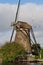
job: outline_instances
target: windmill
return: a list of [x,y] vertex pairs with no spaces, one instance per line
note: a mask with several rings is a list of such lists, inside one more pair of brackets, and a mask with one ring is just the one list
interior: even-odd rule
[[[40,49],[40,45],[37,44],[34,34],[33,30],[31,25],[30,25],[25,22],[19,21],[17,23],[17,19],[19,10],[20,4],[20,0],[19,0],[17,10],[15,20],[14,24],[12,24],[13,28],[12,34],[10,40],[11,43],[13,37],[14,31],[15,29],[16,31],[16,33],[15,42],[21,44],[24,48],[27,54],[30,54],[39,55]],[[31,40],[33,42],[31,39],[30,34],[30,30],[35,43],[34,45],[31,44]]]

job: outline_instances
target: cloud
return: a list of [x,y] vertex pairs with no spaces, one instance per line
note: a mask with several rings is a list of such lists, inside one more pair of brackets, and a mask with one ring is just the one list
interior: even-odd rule
[[[40,40],[40,42],[39,43],[43,43],[43,40],[42,39],[43,39],[43,5],[34,4],[34,3],[27,3],[20,6],[20,9],[19,9],[18,20],[20,20],[26,22],[32,25],[36,37],[38,41]],[[4,36],[3,36],[4,34],[2,32],[5,31],[6,34],[5,35],[6,40],[8,40],[7,38],[9,38],[10,37],[9,34],[11,35],[11,32],[10,33],[8,33],[8,31],[7,30],[10,30],[11,31],[11,26],[10,25],[11,25],[11,22],[13,22],[15,20],[16,10],[17,9],[17,5],[16,4],[0,4],[0,36],[2,36],[2,37],[0,37],[1,42],[3,42],[5,39],[3,40]],[[7,32],[6,31],[7,31]],[[7,35],[8,35],[8,36]]]
[[[0,46],[4,45],[6,41],[7,42],[10,42],[10,38],[11,36],[12,30],[8,30],[10,31],[3,32],[1,33],[0,31]],[[12,40],[16,39],[15,38],[16,31],[15,30],[13,37],[13,39]]]
[[10,28],[11,22],[14,21],[16,11],[16,7],[17,5],[4,4],[0,4],[0,31],[4,31]]
[[[25,21],[29,23],[34,26],[41,26],[42,29],[43,25],[43,5],[39,5],[31,3],[26,3],[28,4],[24,4],[20,6],[18,17],[18,20],[21,20],[25,22]],[[11,22],[13,22],[15,18],[16,13],[17,5],[5,4],[0,4],[0,31],[2,31],[6,30],[10,28]],[[39,22],[40,22],[40,23],[39,24]]]

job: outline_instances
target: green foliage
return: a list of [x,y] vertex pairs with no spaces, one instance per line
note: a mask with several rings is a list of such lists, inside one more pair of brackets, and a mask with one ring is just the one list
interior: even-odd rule
[[2,47],[0,50],[0,54],[2,57],[4,62],[5,60],[6,62],[14,60],[20,56],[22,57],[20,58],[25,58],[26,57],[24,48],[19,44],[14,42],[10,43],[7,43],[3,46]]
[[[43,59],[43,48],[42,50],[41,48],[40,53],[38,56],[35,56],[35,60],[36,59]],[[40,58],[40,54],[41,54],[41,58]]]
[[33,44],[32,47],[32,54],[38,56],[40,52],[41,49],[40,44]]
[[43,60],[43,49],[41,49],[41,57]]
[[35,59],[38,59],[39,57],[40,56],[35,56]]

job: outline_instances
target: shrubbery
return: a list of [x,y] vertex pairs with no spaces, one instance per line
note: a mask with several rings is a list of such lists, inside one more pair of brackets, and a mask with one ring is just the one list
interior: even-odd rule
[[7,43],[3,46],[2,47],[0,50],[0,56],[2,56],[4,62],[5,60],[6,62],[14,60],[20,56],[22,57],[20,58],[25,58],[26,57],[24,48],[19,44],[14,42],[10,43]]
[[43,60],[43,49],[41,49],[41,57]]

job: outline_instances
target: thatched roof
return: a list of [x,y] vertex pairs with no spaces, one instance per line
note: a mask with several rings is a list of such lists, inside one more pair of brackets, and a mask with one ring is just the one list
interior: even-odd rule
[[15,24],[21,28],[30,29],[32,28],[32,26],[25,22],[19,21]]
[[31,25],[25,22],[19,21],[17,23],[12,25],[12,26],[16,26],[20,28],[29,29],[33,28],[32,27]]

